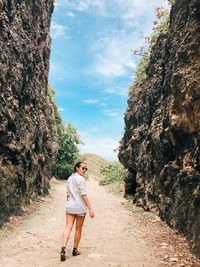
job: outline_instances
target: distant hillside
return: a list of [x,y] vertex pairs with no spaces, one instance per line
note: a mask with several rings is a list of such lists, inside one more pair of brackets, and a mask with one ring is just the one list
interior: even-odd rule
[[82,157],[84,162],[87,166],[88,170],[87,173],[88,175],[92,175],[96,176],[100,178],[100,171],[101,167],[105,165],[110,163],[112,161],[109,161],[103,158],[102,157],[95,154],[85,153],[87,154],[83,154]]

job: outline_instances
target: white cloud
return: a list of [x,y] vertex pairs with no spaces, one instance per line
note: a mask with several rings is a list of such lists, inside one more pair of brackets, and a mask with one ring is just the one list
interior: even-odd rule
[[105,115],[112,117],[120,117],[121,119],[121,112],[117,109],[107,109],[103,111]]
[[[148,12],[153,9],[157,6],[169,7],[168,1],[166,0],[125,0],[127,1],[121,0],[84,0],[62,0],[62,4],[66,5],[68,9],[75,10],[81,12],[95,13],[97,15],[109,17],[121,19],[125,23],[130,26],[136,25],[138,21],[136,20],[140,16],[145,16],[146,12]],[[58,4],[59,4],[61,0],[57,0]]]
[[103,100],[100,101],[100,99],[94,99],[90,98],[92,99],[87,99],[83,101],[84,103],[89,104],[98,104],[100,106],[107,106],[108,104],[102,101],[105,101]]
[[111,77],[129,76],[135,66],[134,59],[131,53],[131,49],[133,48],[132,44],[134,44],[135,32],[128,34],[125,30],[112,29],[107,29],[100,33],[100,36],[96,43],[92,45],[91,50],[94,56],[94,66],[91,67],[91,70],[95,73],[108,78]]
[[[131,49],[137,49],[141,46],[143,41],[139,39],[139,31],[150,32],[153,24],[145,20],[153,15],[156,6],[167,6],[169,1],[165,0],[122,0],[69,0],[65,0],[66,6],[73,11],[73,10],[95,14],[97,16],[102,16],[117,19],[119,25],[113,24],[107,27],[103,32],[99,33],[99,37],[94,44],[91,45],[91,52],[93,53],[94,63],[90,68],[91,72],[107,78],[111,78],[131,75],[137,64],[137,62],[131,54]],[[120,28],[117,27],[121,24]]]
[[104,76],[110,77],[121,76],[125,74],[126,72],[124,66],[121,64],[116,62],[116,63],[110,61],[110,60],[99,56],[99,60],[98,64],[96,68],[96,72],[101,75]]
[[[150,31],[152,27],[152,23],[146,26],[145,21],[141,25],[141,18],[146,17],[153,14],[155,7],[159,5],[167,7],[168,0],[148,0],[150,1],[142,0],[108,0],[56,0],[56,6],[63,8],[64,5],[68,10],[67,15],[72,17],[75,16],[74,11],[91,13],[97,16],[105,16],[111,18],[117,18],[118,22],[120,21],[121,28],[117,28],[118,25],[107,27],[103,32],[99,33],[99,37],[93,45],[92,43],[91,52],[93,53],[94,61],[94,65],[90,67],[91,72],[107,78],[111,78],[125,76],[130,76],[136,67],[137,63],[131,53],[131,49],[138,49],[142,42],[138,37],[137,27],[141,31]],[[67,35],[67,27],[52,22],[51,30],[53,38],[57,38],[63,36],[69,38]]]
[[64,26],[60,24],[53,22],[52,21],[51,28],[51,34],[52,38],[56,39],[57,38],[62,36],[63,39],[63,35],[65,38],[70,38],[67,35],[67,28],[68,30],[67,26]]
[[126,63],[126,66],[133,70],[136,69],[137,65],[133,60],[129,59]]
[[96,127],[91,128],[87,129],[87,132],[93,133],[94,132],[99,132],[100,129]]
[[99,103],[99,100],[97,99],[87,99],[83,101],[84,103],[89,104],[94,104]]
[[106,103],[102,103],[104,102],[98,104],[101,106],[108,106],[108,104]]
[[101,156],[109,160],[117,160],[117,156],[116,152],[112,151],[115,149],[119,146],[119,140],[114,138],[102,138],[93,136],[85,132],[83,132],[79,135],[81,135],[81,139],[82,139],[85,145],[80,145],[79,148],[81,153],[93,153]]
[[61,111],[66,111],[66,109],[62,107],[58,107],[58,110]]
[[143,25],[139,25],[138,22],[138,18],[147,15],[145,14],[149,14],[153,11],[154,11],[157,6],[161,6],[166,8],[169,7],[168,1],[166,0],[148,0],[150,1],[144,0],[126,0],[126,2],[122,0],[118,0],[119,6],[122,6],[124,12],[121,13],[121,16],[127,26],[130,26],[137,25],[141,27]]
[[126,98],[128,94],[128,90],[125,86],[124,88],[122,87],[117,87],[113,88],[107,88],[102,91],[109,94],[121,95],[119,96],[126,96]]
[[95,9],[97,11],[101,13],[104,13],[106,8],[106,1],[102,0],[92,0],[94,1],[88,0],[65,0],[65,2],[68,8],[70,8],[74,10],[81,11],[91,11]]
[[68,12],[67,15],[69,17],[76,17],[74,13],[72,12]]

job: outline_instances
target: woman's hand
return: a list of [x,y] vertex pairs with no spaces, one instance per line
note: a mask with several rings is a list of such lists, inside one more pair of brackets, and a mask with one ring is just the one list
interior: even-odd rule
[[91,218],[94,218],[94,211],[91,209],[89,209],[89,214]]
[[93,212],[92,207],[87,196],[88,195],[82,195],[82,199],[83,199],[86,205],[89,212],[90,217],[93,218],[94,218],[94,210]]

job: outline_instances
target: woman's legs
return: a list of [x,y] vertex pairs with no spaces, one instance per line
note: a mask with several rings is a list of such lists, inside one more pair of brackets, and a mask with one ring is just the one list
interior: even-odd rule
[[85,218],[85,216],[76,216],[76,225],[75,229],[74,242],[74,248],[77,248],[79,244],[81,238],[81,234],[83,225]]
[[73,227],[76,216],[76,215],[71,214],[67,214],[66,217],[66,225],[65,229],[63,233],[62,240],[62,246],[65,247],[66,247],[67,242],[69,239],[71,231]]

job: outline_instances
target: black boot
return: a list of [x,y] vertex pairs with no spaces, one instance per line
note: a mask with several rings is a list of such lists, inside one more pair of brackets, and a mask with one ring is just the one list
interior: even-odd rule
[[61,261],[65,261],[66,259],[66,251],[65,247],[63,247],[61,248],[60,257]]
[[78,248],[73,248],[72,255],[73,256],[77,256],[81,254],[77,249]]

